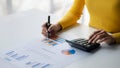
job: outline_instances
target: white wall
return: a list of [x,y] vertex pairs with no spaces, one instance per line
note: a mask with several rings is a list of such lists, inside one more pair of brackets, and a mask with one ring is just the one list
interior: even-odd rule
[[[47,12],[58,14],[63,13],[64,15],[64,11],[65,13],[67,9],[71,6],[73,2],[72,1],[74,0],[68,0],[70,1],[66,0],[0,0],[0,15],[4,15],[17,12],[25,11],[31,9],[36,9]],[[11,5],[10,3],[11,1]]]
[[[28,10],[32,9],[36,9],[42,11],[52,13],[60,17],[64,16],[64,15],[72,5],[74,1],[75,0],[0,0],[0,17],[2,15],[6,15],[14,13]],[[84,20],[85,23],[89,21],[88,18],[89,20],[89,16],[87,11],[85,8],[84,14],[84,18],[82,18],[82,23]]]
[[3,15],[5,15],[7,13],[6,10],[6,1],[4,0],[0,0],[0,16]]

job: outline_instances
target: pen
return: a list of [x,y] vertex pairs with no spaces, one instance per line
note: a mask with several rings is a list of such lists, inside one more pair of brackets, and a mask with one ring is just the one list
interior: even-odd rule
[[[50,16],[48,16],[48,21],[46,25],[48,30],[48,27],[49,28],[51,24],[50,23]],[[50,32],[48,31],[48,39],[50,36]]]

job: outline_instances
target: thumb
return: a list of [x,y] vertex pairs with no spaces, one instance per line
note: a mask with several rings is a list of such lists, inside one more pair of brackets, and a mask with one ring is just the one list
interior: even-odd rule
[[54,31],[54,25],[51,25],[48,30],[50,32]]

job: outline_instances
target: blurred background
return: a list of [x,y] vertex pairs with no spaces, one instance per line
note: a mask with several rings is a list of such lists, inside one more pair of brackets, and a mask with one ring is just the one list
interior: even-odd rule
[[[67,11],[69,10],[72,5],[74,1],[75,0],[0,0],[0,16],[4,16],[12,14],[19,12],[27,11],[32,9],[33,11],[34,9],[37,10],[35,9],[45,12],[55,14],[55,15],[60,17],[64,16]],[[82,21],[86,22],[86,25],[89,20],[89,15],[87,10],[86,7],[85,7],[83,11],[83,14],[81,20]]]

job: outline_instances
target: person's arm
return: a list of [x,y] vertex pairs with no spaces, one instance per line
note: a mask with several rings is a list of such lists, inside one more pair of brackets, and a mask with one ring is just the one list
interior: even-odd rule
[[116,43],[120,43],[120,32],[112,34],[112,36],[116,39]]
[[[63,19],[58,22],[62,27],[62,29],[63,29],[72,25],[75,24],[80,17],[82,13],[82,12],[85,2],[84,0],[74,0],[73,6],[71,8],[67,13],[63,18],[61,18]],[[69,1],[70,0],[68,0],[68,1]]]

